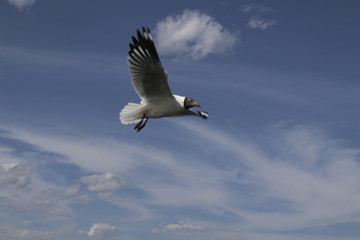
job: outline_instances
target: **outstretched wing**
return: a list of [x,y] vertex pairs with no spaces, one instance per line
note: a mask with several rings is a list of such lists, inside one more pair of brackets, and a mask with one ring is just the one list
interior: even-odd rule
[[149,27],[147,30],[143,27],[142,29],[143,33],[142,35],[138,29],[137,32],[137,40],[133,35],[132,40],[134,42],[129,44],[130,48],[129,52],[128,63],[133,85],[140,98],[145,101],[150,101],[158,99],[173,98],[172,94],[169,87],[167,80],[167,74],[163,67],[161,63],[150,32]]

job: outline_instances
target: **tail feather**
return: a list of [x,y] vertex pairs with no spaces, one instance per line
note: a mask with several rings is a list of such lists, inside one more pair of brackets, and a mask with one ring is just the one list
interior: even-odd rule
[[128,103],[121,111],[119,115],[119,118],[122,124],[129,124],[139,122],[142,118],[143,116],[146,112],[146,106],[136,103]]

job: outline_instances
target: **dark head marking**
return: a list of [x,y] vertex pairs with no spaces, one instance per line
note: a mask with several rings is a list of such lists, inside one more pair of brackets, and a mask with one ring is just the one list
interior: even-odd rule
[[189,97],[185,97],[184,104],[185,109],[188,109],[192,107],[201,107],[201,105],[196,102],[196,101]]

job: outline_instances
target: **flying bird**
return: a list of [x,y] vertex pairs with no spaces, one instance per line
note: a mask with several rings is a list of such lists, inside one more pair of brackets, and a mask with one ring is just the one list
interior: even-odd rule
[[161,63],[149,28],[145,29],[143,26],[142,33],[137,29],[137,38],[133,36],[132,41],[129,45],[130,47],[128,59],[128,64],[132,83],[137,93],[141,99],[141,103],[129,103],[120,111],[120,120],[122,124],[128,124],[137,123],[134,129],[138,132],[144,128],[149,118],[177,117],[186,116],[197,116],[207,120],[209,114],[204,111],[199,111],[195,112],[189,109],[195,107],[203,107],[192,98],[178,95],[173,95],[167,81],[168,75]]

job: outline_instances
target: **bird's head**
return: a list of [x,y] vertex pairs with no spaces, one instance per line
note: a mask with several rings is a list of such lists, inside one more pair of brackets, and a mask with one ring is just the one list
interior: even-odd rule
[[201,108],[203,107],[199,104],[193,99],[189,97],[185,97],[184,103],[184,107],[187,109],[191,108],[192,107],[197,107]]

